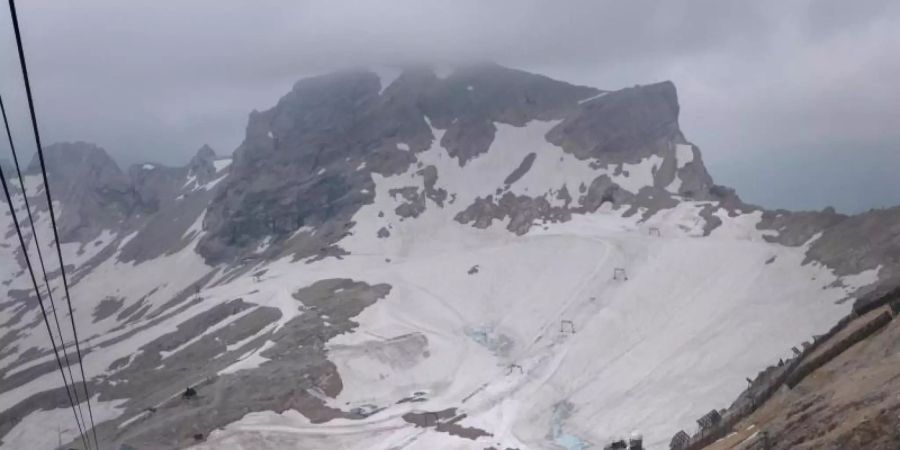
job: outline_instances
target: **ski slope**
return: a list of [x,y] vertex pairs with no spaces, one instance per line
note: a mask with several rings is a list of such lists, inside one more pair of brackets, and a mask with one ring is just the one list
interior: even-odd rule
[[[704,238],[699,210],[707,203],[684,201],[645,220],[605,207],[590,215],[576,215],[570,222],[541,224],[523,236],[513,236],[500,221],[483,230],[462,226],[451,219],[462,206],[428,209],[413,221],[380,216],[397,205],[387,191],[410,183],[412,173],[376,179],[376,201],[358,212],[355,233],[340,243],[351,253],[341,261],[327,260],[311,265],[302,274],[285,260],[268,266],[267,282],[283,287],[289,278],[298,287],[318,278],[345,277],[392,284],[391,294],[359,315],[360,328],[329,342],[330,355],[343,379],[343,391],[330,402],[337,407],[386,408],[362,421],[338,420],[315,426],[296,414],[256,413],[212,435],[206,447],[258,448],[297,445],[313,448],[420,449],[445,448],[583,448],[603,445],[636,429],[644,434],[649,448],[661,448],[679,428],[691,429],[695,419],[711,409],[724,407],[747,385],[745,380],[812,335],[826,330],[849,310],[849,303],[837,304],[856,288],[877,279],[877,271],[836,288],[832,271],[815,263],[804,265],[806,247],[790,248],[766,242],[756,227],[761,214],[719,215],[723,224]],[[508,149],[501,160],[491,151],[462,168],[441,153],[421,154],[420,160],[438,166],[439,185],[457,194],[461,205],[492,190],[531,148],[514,143],[533,142],[553,124],[537,123],[533,129],[500,128],[497,146]],[[473,441],[405,423],[400,416],[411,411],[438,411],[451,406],[468,415],[460,424],[485,430],[494,436]],[[528,188],[533,195],[540,186],[575,187],[588,175],[576,166],[557,171],[553,145],[542,143],[544,166],[537,166],[522,179],[545,177]],[[423,393],[423,403],[395,403],[418,392]],[[374,239],[376,229],[389,226],[392,235],[385,239]],[[612,279],[616,268],[626,269],[628,281]],[[580,161],[563,159],[561,163],[575,165]]]
[[[387,405],[387,409],[365,420],[312,426],[300,419],[272,415],[265,421],[256,414],[214,435],[209,445],[232,445],[267,434],[299,443],[324,442],[356,448],[390,448],[409,440],[408,448],[483,448],[486,442],[520,448],[555,448],[551,439],[556,406],[568,402],[574,406],[572,415],[560,425],[565,434],[600,445],[635,428],[644,433],[651,448],[657,448],[681,427],[689,428],[697,416],[734,398],[745,386],[744,378],[761,370],[775,358],[790,355],[790,347],[829,327],[850,308],[833,303],[847,296],[847,288],[828,288],[836,278],[826,269],[815,265],[802,266],[803,249],[790,249],[755,239],[678,235],[648,236],[643,225],[607,210],[514,239],[503,230],[468,230],[451,224],[435,236],[421,237],[425,247],[435,247],[462,232],[470,245],[456,250],[400,246],[409,254],[391,253],[392,263],[385,265],[382,256],[349,256],[339,263],[323,262],[301,276],[286,261],[270,266],[267,283],[288,278],[299,286],[318,277],[351,276],[371,282],[389,282],[394,288],[388,298],[365,310],[358,318],[360,329],[329,342],[330,356],[336,363],[345,386],[333,405]],[[454,406],[469,415],[462,423],[494,433],[489,441],[471,441],[407,426],[399,417],[410,410],[438,410]],[[417,391],[427,392],[425,403],[393,405]],[[611,279],[616,267],[626,268],[628,281]],[[422,336],[427,345],[404,345],[409,336]],[[351,445],[362,434],[383,434],[384,439],[370,439]],[[561,320],[572,320],[576,332],[560,331]],[[475,264],[480,268],[477,274],[466,273]]]

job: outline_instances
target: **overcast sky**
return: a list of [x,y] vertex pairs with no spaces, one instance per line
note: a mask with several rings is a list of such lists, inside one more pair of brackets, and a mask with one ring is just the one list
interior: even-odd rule
[[[700,148],[717,183],[734,186],[747,201],[770,207],[817,210],[830,204],[847,213],[900,203],[900,1],[665,1],[411,0],[389,1],[249,1],[44,0],[19,2],[19,12],[44,141],[85,140],[104,146],[123,166],[142,160],[182,165],[205,142],[221,154],[230,154],[242,140],[249,110],[270,108],[301,77],[343,67],[402,61],[442,63],[488,60],[607,90],[671,79],[679,89],[682,131]],[[0,22],[0,92],[11,108],[20,146],[28,146],[24,102],[9,19],[4,7]]]

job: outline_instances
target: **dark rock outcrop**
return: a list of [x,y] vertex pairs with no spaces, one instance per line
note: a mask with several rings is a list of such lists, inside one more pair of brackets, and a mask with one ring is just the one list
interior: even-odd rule
[[216,175],[216,170],[214,162],[216,159],[216,154],[214,150],[207,145],[203,145],[197,152],[193,158],[189,162],[187,167],[190,174],[196,177],[199,184],[204,184],[214,179]]
[[647,86],[639,86],[609,93],[586,102],[574,113],[547,134],[547,140],[581,159],[591,158],[603,163],[636,163],[648,156],[662,153],[662,149],[672,141],[685,142],[678,127],[679,107],[675,88],[671,81]]
[[531,152],[527,155],[516,169],[505,178],[504,183],[506,185],[510,185],[514,183],[527,173],[530,169],[536,157],[536,153]]

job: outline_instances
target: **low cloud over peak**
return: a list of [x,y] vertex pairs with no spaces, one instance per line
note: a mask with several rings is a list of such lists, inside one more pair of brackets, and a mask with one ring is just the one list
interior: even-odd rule
[[[644,1],[581,1],[558,3],[533,0],[483,1],[220,2],[196,0],[173,2],[95,0],[84,2],[29,2],[18,5],[45,141],[87,140],[105,147],[124,164],[141,160],[183,164],[203,142],[226,154],[240,144],[249,111],[268,108],[301,77],[346,67],[388,63],[456,64],[471,61],[494,61],[578,84],[614,89],[669,79],[678,86],[683,130],[703,151],[716,180],[734,186],[750,201],[772,207],[819,208],[831,204],[846,212],[899,203],[900,135],[900,89],[894,80],[900,79],[900,5],[887,1],[842,2],[832,1],[722,3],[710,0],[681,4]],[[13,108],[13,124],[23,149],[29,141],[10,24],[1,22],[3,54],[0,76],[3,97]]]

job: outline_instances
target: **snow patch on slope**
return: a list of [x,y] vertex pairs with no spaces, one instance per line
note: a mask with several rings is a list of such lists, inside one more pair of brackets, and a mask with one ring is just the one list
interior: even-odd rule
[[213,164],[215,169],[217,173],[220,172],[230,166],[232,162],[232,161],[231,157],[227,159],[220,159],[213,161]]
[[683,168],[694,159],[693,148],[692,144],[676,144],[675,147],[676,164],[676,168],[679,170]]
[[[384,406],[388,410],[357,422],[334,421],[314,427],[300,424],[253,424],[254,433],[279,436],[293,442],[354,443],[350,436],[365,432],[385,435],[375,443],[367,439],[368,448],[386,448],[399,442],[420,449],[446,446],[449,438],[461,448],[482,448],[486,442],[470,442],[412,428],[398,417],[405,412],[459,407],[466,413],[465,426],[478,426],[494,434],[492,439],[506,446],[543,446],[557,424],[566,435],[597,443],[639,427],[652,445],[660,445],[680,427],[689,427],[697,416],[732,399],[745,387],[744,376],[757,372],[779,356],[790,356],[790,346],[830,327],[850,306],[835,304],[846,292],[828,286],[837,279],[826,267],[802,264],[806,250],[767,243],[756,227],[761,215],[718,213],[724,224],[705,239],[700,212],[709,202],[684,202],[644,220],[607,208],[516,237],[496,225],[482,231],[448,221],[461,205],[430,206],[415,220],[400,221],[391,211],[400,202],[387,191],[412,184],[423,189],[422,180],[412,172],[392,177],[375,176],[375,201],[357,212],[355,232],[338,243],[351,254],[298,268],[286,258],[269,265],[265,283],[255,284],[246,301],[280,308],[282,323],[301,312],[290,292],[317,279],[343,277],[393,286],[390,294],[358,315],[359,329],[329,341],[330,356],[341,375],[344,389],[331,403],[336,407]],[[458,166],[436,145],[422,155],[424,163],[438,166],[438,183],[463,200],[475,198],[490,188],[464,185]],[[476,178],[519,162],[493,160],[488,152],[467,164]],[[513,184],[523,190],[547,175],[539,157],[531,171]],[[481,329],[512,344],[503,351],[474,338],[471,330]],[[572,414],[559,426],[552,408],[564,400],[573,404]],[[245,370],[266,360],[251,350],[238,367]],[[416,392],[426,392],[423,403],[397,405],[397,401]],[[229,289],[246,292],[252,286],[238,279]],[[562,320],[572,320],[577,333],[561,331]],[[647,173],[657,161],[647,159],[636,173]],[[627,271],[628,281],[612,279],[616,268]],[[391,230],[390,237],[376,238],[376,230],[383,226]],[[421,350],[413,341],[427,342],[427,357]],[[483,186],[503,181],[498,174]],[[798,324],[792,317],[808,318]],[[859,282],[873,279],[868,273]]]

